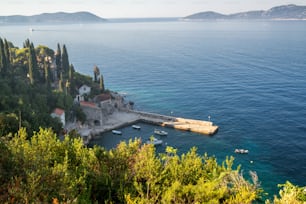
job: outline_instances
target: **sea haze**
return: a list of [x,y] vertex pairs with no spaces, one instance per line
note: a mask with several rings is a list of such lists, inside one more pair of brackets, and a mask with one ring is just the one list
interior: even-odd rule
[[[234,155],[237,164],[241,164],[245,175],[250,170],[256,171],[264,189],[271,193],[277,193],[277,183],[284,183],[288,180],[299,185],[305,185],[306,171],[306,55],[306,21],[263,21],[259,22],[218,21],[214,22],[143,22],[66,25],[49,25],[33,27],[34,31],[29,33],[29,26],[0,26],[0,36],[9,40],[20,47],[27,37],[36,45],[43,44],[55,49],[58,42],[67,46],[70,61],[80,73],[92,75],[95,63],[104,74],[106,88],[126,94],[126,99],[134,101],[136,109],[170,115],[206,120],[210,115],[212,121],[220,127],[219,132],[212,137],[167,129],[169,135],[164,139],[167,144],[179,148],[180,153],[186,152],[193,146],[197,146],[199,154],[206,152],[210,155],[216,155],[220,162],[228,155]],[[137,137],[147,138],[153,133],[154,127],[142,123],[143,129],[137,132],[129,127],[123,129],[123,136],[116,136],[106,133],[93,142],[111,149],[121,140]],[[249,150],[249,155],[235,155],[235,148],[244,148]],[[160,146],[157,150],[162,151],[165,146]]]

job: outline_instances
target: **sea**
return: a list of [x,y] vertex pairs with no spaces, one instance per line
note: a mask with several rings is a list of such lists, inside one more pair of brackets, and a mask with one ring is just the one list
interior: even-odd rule
[[[139,21],[135,20],[111,21],[99,24],[33,25],[0,25],[0,37],[5,38],[20,48],[26,39],[32,40],[35,46],[45,45],[56,50],[58,43],[66,45],[70,62],[78,72],[93,76],[93,67],[97,65],[104,77],[106,88],[124,95],[126,101],[133,101],[137,110],[202,120],[210,120],[220,128],[216,135],[210,136],[164,128],[168,133],[168,137],[162,137],[163,145],[157,147],[157,152],[163,152],[167,145],[178,149],[179,154],[186,153],[192,147],[196,146],[200,155],[206,154],[216,157],[220,163],[228,156],[235,156],[235,167],[241,165],[242,174],[247,178],[250,170],[257,172],[261,186],[271,197],[279,191],[277,184],[282,184],[288,181],[300,186],[306,186],[306,21],[210,21],[196,22],[172,20]],[[121,141],[137,138],[148,139],[156,127],[148,124],[140,123],[141,131],[127,127],[119,129],[124,133],[120,136],[106,133],[93,140],[91,145],[99,145],[109,149],[114,148]],[[248,149],[250,154],[234,154],[236,148]]]

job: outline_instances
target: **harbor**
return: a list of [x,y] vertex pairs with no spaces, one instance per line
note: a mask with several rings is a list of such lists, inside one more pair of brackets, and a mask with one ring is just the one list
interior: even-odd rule
[[201,134],[208,135],[214,135],[218,130],[218,126],[214,125],[212,121],[206,121],[182,118],[158,114],[139,111],[131,110],[126,110],[124,111],[117,111],[112,114],[108,116],[107,120],[105,120],[104,124],[100,126],[90,126],[82,127],[78,129],[79,134],[81,135],[84,141],[84,144],[88,144],[92,138],[97,136],[100,134],[110,131],[116,130],[127,126],[131,126],[136,123],[141,122],[159,126],[172,128],[184,131],[188,131]]

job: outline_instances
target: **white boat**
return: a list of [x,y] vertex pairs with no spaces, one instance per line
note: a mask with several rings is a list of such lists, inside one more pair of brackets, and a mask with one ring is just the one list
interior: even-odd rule
[[250,152],[246,149],[235,149],[235,153],[240,154],[247,154]]
[[150,139],[146,141],[146,144],[149,144],[158,145],[163,143],[163,141],[155,138],[156,137],[150,137]]
[[112,130],[112,133],[117,135],[121,135],[123,133],[121,131],[117,130]]
[[161,136],[164,136],[168,135],[168,132],[162,130],[156,129],[155,128],[154,133]]
[[142,128],[140,126],[136,125],[132,125],[132,128],[135,129],[140,130]]

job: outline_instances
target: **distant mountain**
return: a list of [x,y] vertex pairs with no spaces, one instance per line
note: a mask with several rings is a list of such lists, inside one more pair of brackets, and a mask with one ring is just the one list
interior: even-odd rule
[[227,17],[227,16],[216,12],[208,11],[206,12],[202,12],[198,13],[185,17],[185,19],[223,19]]
[[106,21],[106,19],[101,18],[89,12],[78,12],[72,13],[59,12],[55,13],[45,13],[37,15],[27,16],[18,15],[8,16],[0,16],[0,23],[4,24],[9,23],[61,23],[82,23],[97,22],[101,22]]
[[191,15],[183,18],[183,19],[188,20],[218,20],[245,19],[258,19],[267,20],[288,19],[306,19],[306,6],[299,6],[291,4],[290,5],[286,5],[274,7],[266,11],[262,10],[256,11],[251,11],[238,13],[227,15],[222,14],[210,11],[208,12],[202,12]]

